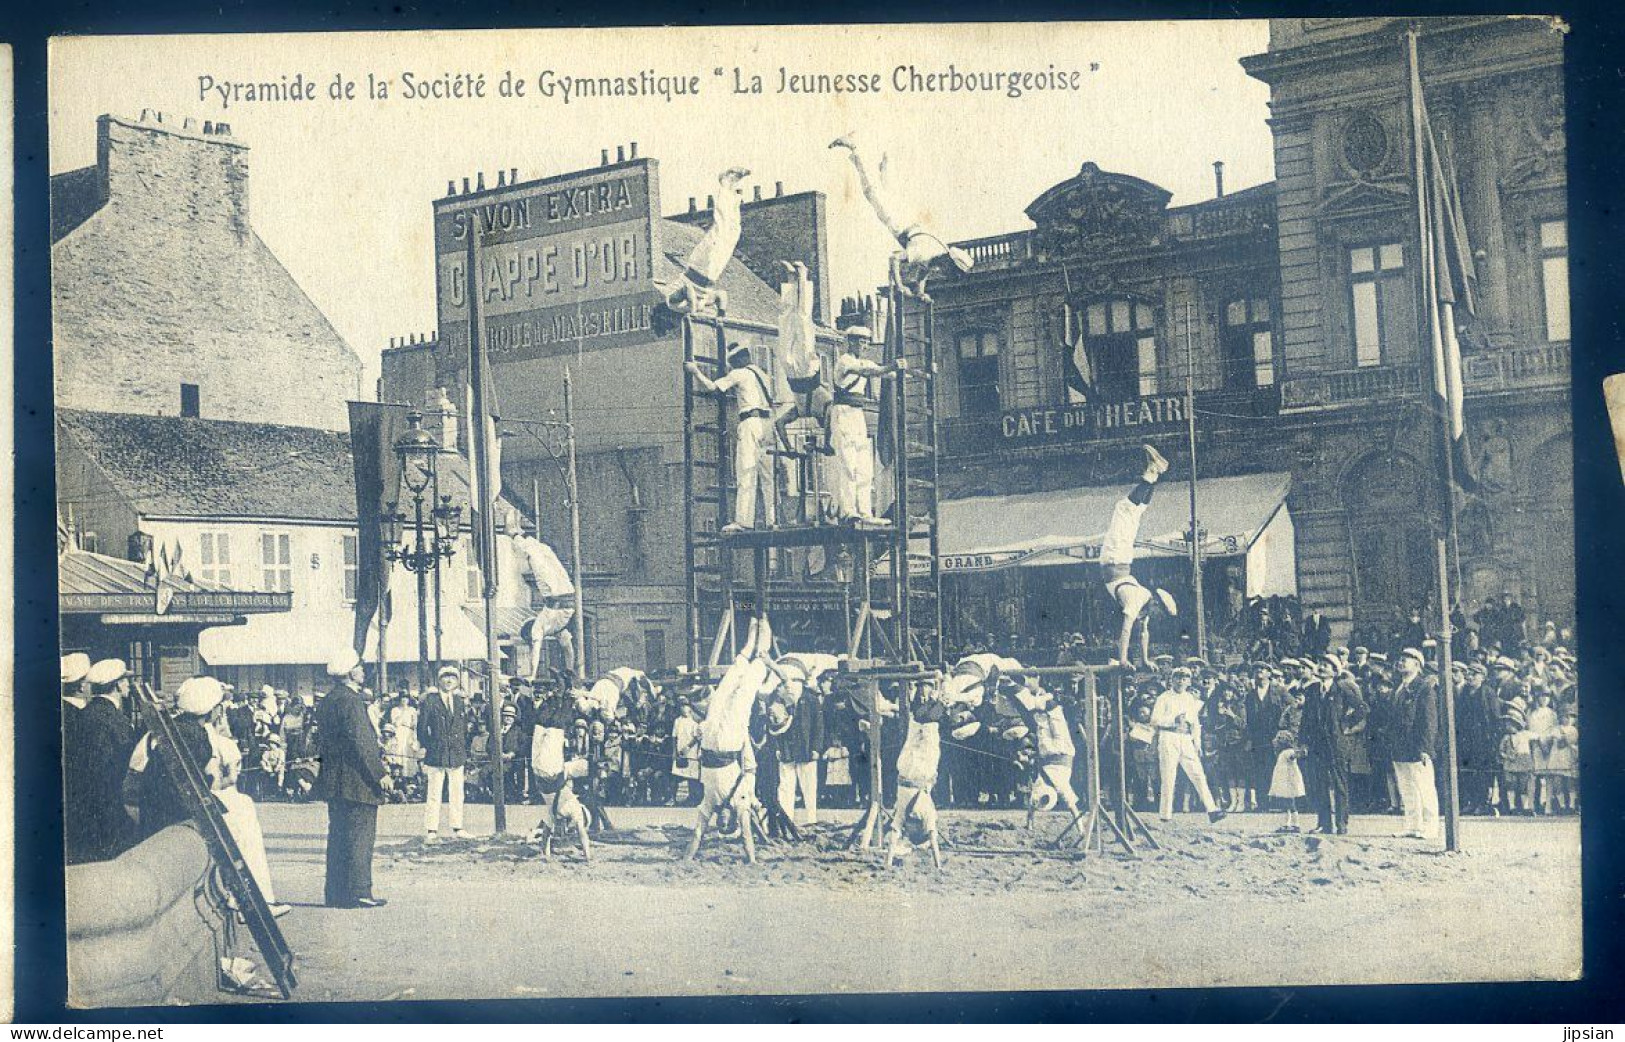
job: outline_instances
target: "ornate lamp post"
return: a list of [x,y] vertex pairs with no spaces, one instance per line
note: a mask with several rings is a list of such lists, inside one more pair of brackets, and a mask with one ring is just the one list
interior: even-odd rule
[[386,507],[384,528],[385,556],[388,561],[401,563],[417,577],[417,608],[420,691],[428,691],[429,669],[427,606],[427,577],[442,558],[451,558],[455,548],[456,520],[461,510],[450,506],[448,496],[437,506],[431,506],[432,520],[427,541],[424,505],[425,494],[437,477],[438,444],[432,434],[422,428],[422,414],[414,409],[408,416],[408,429],[395,441],[394,448],[400,460],[402,479],[413,500],[413,541],[410,546],[401,539],[405,519],[393,503]]

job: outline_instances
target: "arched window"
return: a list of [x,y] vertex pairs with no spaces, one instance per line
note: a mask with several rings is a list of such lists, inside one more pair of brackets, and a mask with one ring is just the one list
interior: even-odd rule
[[1344,497],[1349,519],[1354,577],[1354,611],[1356,627],[1386,624],[1428,604],[1434,573],[1432,539],[1427,520],[1431,509],[1421,469],[1408,459],[1375,454],[1355,465],[1346,482]]
[[1124,400],[1158,393],[1159,381],[1154,308],[1149,304],[1125,298],[1089,301],[1079,309],[1068,308],[1063,360],[1069,403],[1077,404],[1095,400],[1105,401]]

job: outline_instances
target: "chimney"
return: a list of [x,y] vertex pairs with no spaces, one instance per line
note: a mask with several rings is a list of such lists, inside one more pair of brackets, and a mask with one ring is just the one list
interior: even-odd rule
[[605,166],[609,165],[609,152],[608,148],[601,149],[601,166]]
[[446,194],[449,197],[457,195],[455,179],[448,179],[447,191]]
[[753,201],[760,202],[763,197],[760,184],[753,186]]
[[713,195],[707,194],[707,204],[706,209],[709,211],[714,209],[715,204]]
[[440,424],[439,441],[444,451],[456,451],[459,441],[459,433],[456,409],[444,387],[436,387],[436,399],[433,409],[440,413]]
[[688,197],[688,211],[691,215],[697,211],[697,202],[696,198],[691,196],[692,197]]
[[462,193],[466,195],[470,192],[470,184],[469,180],[466,176],[462,178]]
[[774,194],[776,198],[778,197],[782,197],[784,193],[783,188],[783,181],[776,181]]
[[506,187],[506,171],[499,169],[497,177],[497,187]]
[[476,191],[483,191],[485,188],[485,181],[483,171],[479,171],[476,176]]
[[635,161],[638,157],[638,144],[635,140],[630,143],[630,158]]
[[625,163],[625,146],[616,146],[616,163]]
[[1221,160],[1215,160],[1213,164],[1214,173],[1216,198],[1221,198],[1225,195],[1223,174],[1225,163]]
[[509,183],[510,185],[518,183],[518,172],[516,167],[513,168],[510,168],[509,175]]

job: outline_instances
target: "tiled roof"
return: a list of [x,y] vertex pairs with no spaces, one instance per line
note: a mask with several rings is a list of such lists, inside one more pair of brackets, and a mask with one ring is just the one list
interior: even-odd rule
[[[58,409],[57,418],[62,434],[84,453],[120,495],[145,516],[285,518],[352,522],[356,515],[352,456],[348,434],[310,428],[216,420]],[[466,472],[461,457],[447,456],[442,461],[442,491],[466,505]],[[72,498],[72,490],[60,490],[64,498]]]

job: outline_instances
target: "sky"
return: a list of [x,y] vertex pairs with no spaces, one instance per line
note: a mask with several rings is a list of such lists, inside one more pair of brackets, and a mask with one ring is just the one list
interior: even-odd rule
[[[1267,49],[1265,21],[1176,22],[697,28],[82,38],[55,41],[51,54],[50,168],[57,173],[95,163],[95,118],[162,110],[168,119],[224,120],[250,148],[250,206],[254,228],[364,361],[368,386],[389,338],[431,331],[435,325],[431,203],[445,194],[447,181],[517,167],[521,181],[598,165],[601,150],[638,141],[639,155],[659,159],[663,211],[672,215],[715,190],[716,173],[730,165],[748,166],[766,196],[780,180],[788,192],[819,190],[828,194],[833,299],[871,290],[884,279],[890,240],[860,195],[850,166],[826,145],[854,128],[889,155],[890,173],[945,239],[956,240],[1025,229],[1025,205],[1087,161],[1161,184],[1179,206],[1214,196],[1212,161],[1224,160],[1227,192],[1273,178],[1267,87],[1243,73],[1238,59]],[[897,67],[943,74],[955,71],[1060,73],[1076,88],[1007,95],[892,90]],[[698,80],[698,95],[663,99],[543,97],[538,92],[542,72],[561,76],[655,75]],[[864,94],[776,93],[782,69],[789,73],[878,76],[882,90]],[[312,101],[235,101],[207,84],[282,82],[297,76],[316,86]],[[453,82],[484,73],[485,98],[406,97],[405,82]],[[527,85],[526,97],[501,97],[498,88],[507,70]],[[329,98],[336,76],[355,84],[352,99]],[[368,97],[368,75],[392,85],[388,99]],[[760,75],[763,94],[735,93],[735,68],[744,87]]]

